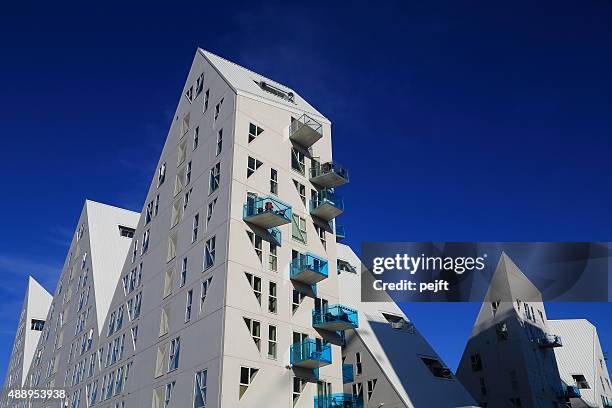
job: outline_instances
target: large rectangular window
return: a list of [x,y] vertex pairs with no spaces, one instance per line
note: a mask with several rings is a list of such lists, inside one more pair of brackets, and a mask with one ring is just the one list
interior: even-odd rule
[[209,194],[215,191],[219,188],[220,180],[220,162],[219,161],[210,171],[209,190]]
[[202,370],[195,373],[195,382],[194,399],[193,408],[206,408],[207,384],[207,370]]
[[291,165],[292,169],[303,175],[305,174],[305,157],[304,153],[294,147],[292,147]]
[[268,337],[268,358],[275,359],[277,358],[277,331],[276,326],[270,325],[269,324]]
[[187,293],[186,299],[185,314],[185,322],[186,322],[190,321],[192,312],[193,296],[193,290],[189,290]]
[[214,265],[216,249],[216,239],[214,236],[212,237],[206,241],[205,248],[204,265],[204,269],[208,269]]
[[292,214],[292,238],[302,243],[307,243],[307,239],[306,222],[305,218],[301,217],[296,214]]
[[180,336],[171,341],[170,346],[168,369],[168,371],[172,371],[178,368],[179,364],[180,348]]

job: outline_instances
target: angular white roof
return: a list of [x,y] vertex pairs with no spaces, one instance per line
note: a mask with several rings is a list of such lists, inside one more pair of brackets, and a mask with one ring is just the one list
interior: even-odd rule
[[[288,87],[234,63],[203,49],[199,48],[198,50],[226,81],[231,88],[239,95],[247,95],[259,100],[274,104],[281,105],[285,108],[295,109],[296,113],[304,112],[329,122],[329,120],[312,106],[295,91]],[[273,94],[262,89],[258,83],[262,81],[286,92],[291,92],[294,96],[293,102],[287,100]]]

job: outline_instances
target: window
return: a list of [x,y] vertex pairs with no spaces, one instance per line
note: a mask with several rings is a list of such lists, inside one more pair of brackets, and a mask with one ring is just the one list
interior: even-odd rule
[[166,272],[164,278],[164,285],[163,298],[165,298],[169,296],[172,292],[173,286],[173,281],[174,267],[169,268],[171,269],[166,270]]
[[36,319],[32,319],[31,322],[31,330],[40,331],[42,331],[44,327],[45,321],[43,320]]
[[306,220],[302,217],[292,213],[292,238],[302,243],[307,243]]
[[487,395],[487,391],[485,379],[484,377],[480,377],[479,381],[480,383],[480,389],[481,395],[485,396]]
[[138,338],[138,325],[131,327],[131,333],[133,342],[133,346],[135,350]]
[[212,278],[213,277],[209,277],[209,278],[203,281],[201,285],[200,309],[200,313],[203,310],[203,306],[209,289],[211,284]]
[[472,371],[477,372],[482,370],[482,362],[480,354],[472,354],[470,358]]
[[202,370],[195,373],[195,377],[194,398],[193,408],[206,408],[207,383],[207,370]]
[[277,246],[274,244],[270,243],[269,258],[269,270],[272,271],[276,272],[277,270],[278,265]]
[[177,171],[175,182],[175,186],[174,190],[173,195],[176,196],[182,191],[185,186],[184,187],[185,175],[185,167],[184,167]]
[[150,232],[151,231],[148,230],[144,231],[142,246],[141,250],[141,254],[143,254],[148,250],[149,244]]
[[254,172],[260,168],[263,163],[261,161],[249,156],[248,158],[247,173],[247,178],[249,178]]
[[189,161],[187,164],[186,168],[185,181],[185,185],[189,184],[191,180],[192,172],[192,161]]
[[497,338],[499,342],[505,341],[507,340],[509,335],[507,325],[505,322],[501,322],[496,324],[496,330]]
[[222,151],[223,141],[223,129],[220,129],[218,132],[217,137],[216,152],[216,156],[219,156]]
[[239,400],[244,395],[248,388],[252,383],[259,370],[257,368],[247,367],[241,367],[240,373],[239,394]]
[[358,351],[355,355],[355,359],[356,373],[357,375],[361,375],[363,371],[361,356],[361,355]]
[[261,323],[258,321],[253,320],[245,317],[244,321],[247,326],[255,344],[257,346],[258,350],[261,350]]
[[249,126],[248,143],[250,143],[263,132],[263,129],[258,126],[257,126],[250,122]]
[[277,170],[276,170],[272,168],[270,174],[270,192],[273,194],[278,195],[278,175]]
[[406,320],[404,317],[383,312],[382,315],[389,323],[393,329],[402,331],[406,331],[410,333],[414,333],[414,325]]
[[306,189],[304,185],[295,180],[293,180],[294,185],[299,194],[300,198],[304,205],[306,205]]
[[164,404],[164,408],[167,408],[170,404],[172,394],[175,383],[174,380],[173,382],[166,384],[165,391]]
[[217,200],[217,197],[210,202],[208,204],[207,211],[206,226],[208,227],[209,224],[212,217]]
[[164,374],[164,365],[166,361],[167,355],[167,344],[161,346],[159,346],[157,352],[155,375],[156,378]]
[[326,249],[326,232],[324,228],[320,226],[316,225],[315,224],[315,229],[317,233],[324,248]]
[[[146,207],[145,218],[145,224],[147,224],[152,220],[153,214],[153,201],[152,201],[148,203]],[[120,227],[120,234],[121,232],[121,225]],[[129,238],[133,237],[133,233],[132,236]],[[124,235],[122,234],[121,234],[122,236]]]
[[188,132],[189,128],[190,119],[190,115],[188,112],[183,118],[181,124],[181,131],[180,136],[182,137]]
[[219,186],[220,182],[220,163],[217,163],[210,171],[209,192],[209,194],[217,190]]
[[203,108],[203,112],[207,112],[206,111],[208,107],[209,103],[210,90],[208,88],[205,92]]
[[294,289],[293,288],[292,303],[292,313],[295,313],[299,307],[301,303],[305,297],[305,294]]
[[195,95],[194,99],[198,97],[201,93],[203,89],[204,81],[204,73],[203,73],[197,78],[195,88]]
[[[183,211],[186,210],[190,201],[191,196],[193,189],[191,188],[187,190],[186,190],[183,197],[183,203],[182,207]],[[179,212],[178,214],[180,218],[181,213]],[[178,201],[176,204],[177,204],[178,207]],[[178,224],[178,219],[177,222]]]
[[185,140],[178,146],[177,153],[177,167],[179,166],[185,161],[187,152],[187,141]]
[[199,145],[199,126],[195,128],[193,138],[193,150],[197,149],[197,148]]
[[221,99],[217,105],[215,107],[214,121],[216,122],[219,116],[223,102],[224,102],[224,98],[221,98]]
[[589,384],[584,375],[578,374],[580,375],[572,375],[572,377],[576,386],[580,389],[589,389],[591,388]]
[[167,334],[169,330],[169,326],[170,312],[169,307],[166,307],[161,310],[160,320],[160,324],[159,337],[161,337]]
[[205,247],[204,268],[204,269],[208,269],[214,265],[215,257],[215,249],[216,239],[214,236],[212,237],[206,241]]
[[247,235],[248,235],[250,240],[254,247],[256,253],[261,263],[262,259],[263,249],[262,250],[263,241],[262,237],[256,234],[254,234],[250,231],[247,231]]
[[268,331],[268,358],[275,359],[277,358],[277,331],[276,326],[270,325],[269,324]]
[[193,100],[193,86],[191,86],[186,90],[185,95],[186,99],[191,103]]
[[263,90],[287,101],[294,103],[294,96],[293,92],[289,91],[273,85],[267,82],[263,81],[255,81],[259,86]]
[[352,387],[353,395],[360,399],[364,398],[363,397],[363,388],[362,383],[356,383],[352,385]]
[[372,397],[372,395],[374,391],[377,381],[377,379],[367,380],[367,394],[368,402]]
[[277,284],[274,282],[269,282],[269,286],[268,307],[268,311],[271,313],[277,313]]
[[196,214],[194,217],[193,221],[192,234],[192,242],[194,242],[196,241],[198,236],[199,220],[199,214]]
[[[120,236],[123,237],[129,238],[133,238],[135,231],[135,229],[121,225],[117,226],[119,227]],[[147,217],[148,223],[150,220],[150,213],[149,206],[147,206]]]
[[261,278],[249,273],[245,272],[245,275],[250,285],[259,304],[261,305]]
[[166,170],[166,163],[164,163],[159,167],[158,172],[158,187],[162,185],[163,184],[165,180]]
[[181,264],[180,284],[178,285],[181,287],[185,285],[187,276],[187,272],[188,258],[186,257],[184,257]]
[[168,372],[178,369],[179,364],[180,348],[180,337],[177,337],[170,342],[170,350],[168,364]]
[[500,304],[499,300],[491,303],[491,307],[493,316],[494,318],[496,314]]
[[291,164],[292,169],[303,175],[305,174],[305,157],[304,153],[294,147],[292,147],[292,151]]
[[[173,205],[171,213],[171,219],[170,228],[172,228],[178,224],[182,216],[182,212],[185,207],[185,204],[181,205],[181,204],[180,200],[177,200]],[[184,197],[187,198],[187,196]]]
[[176,256],[177,241],[177,237],[176,233],[175,233],[168,238],[167,262],[169,262],[175,258]]
[[193,290],[189,290],[187,293],[186,297],[185,316],[185,322],[186,322],[190,321],[191,317],[192,310],[193,296]]
[[306,384],[305,380],[302,379],[294,376],[293,381],[293,389],[292,393],[293,397],[293,405],[294,407],[297,403],[303,390],[304,389]]
[[441,362],[434,358],[424,357],[420,357],[423,362],[429,369],[434,376],[439,378],[452,379],[452,375],[451,370],[443,366]]

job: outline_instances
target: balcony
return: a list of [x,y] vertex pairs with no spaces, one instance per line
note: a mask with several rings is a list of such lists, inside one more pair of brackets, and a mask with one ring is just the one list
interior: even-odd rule
[[560,336],[556,335],[544,335],[544,336],[538,339],[537,342],[540,348],[551,348],[562,347],[562,342]]
[[331,188],[340,186],[349,182],[349,178],[348,171],[337,163],[332,161],[324,163],[313,162],[313,165],[310,170],[310,181],[313,183],[326,188]]
[[339,394],[334,394],[322,395],[315,397],[314,404],[314,408],[363,408],[363,400],[352,394]]
[[296,120],[292,120],[289,131],[289,139],[307,149],[309,148],[323,136],[322,131],[322,124],[305,114]]
[[357,311],[342,305],[332,305],[320,310],[313,310],[312,315],[312,324],[315,328],[333,331],[342,331],[356,328],[359,326],[358,321],[358,315]]
[[290,346],[290,364],[292,366],[310,369],[316,369],[331,364],[332,357],[331,352],[331,346],[328,344],[322,344],[313,339],[307,339],[300,343],[295,343]]
[[354,374],[353,365],[351,364],[344,364],[342,365],[343,383],[345,384],[350,383],[354,381]]
[[292,260],[290,264],[290,279],[310,285],[325,279],[328,277],[328,263],[327,261],[307,252]]
[[558,396],[562,399],[566,399],[581,398],[581,394],[580,389],[576,386],[567,385],[558,392]]
[[263,228],[265,229],[269,229],[290,223],[291,221],[292,207],[271,196],[264,197],[256,197],[248,200],[243,209],[243,220]]
[[346,237],[345,227],[342,225],[337,225],[337,223],[335,227],[336,241],[338,242],[343,241]]
[[310,199],[310,214],[319,218],[325,221],[330,221],[344,212],[344,206],[343,199],[332,190],[326,189],[320,191]]

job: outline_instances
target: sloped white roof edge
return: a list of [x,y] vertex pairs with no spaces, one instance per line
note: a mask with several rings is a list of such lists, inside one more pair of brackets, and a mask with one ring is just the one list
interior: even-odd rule
[[88,225],[90,244],[92,272],[98,329],[98,334],[100,334],[122,271],[132,240],[121,236],[119,230],[120,225],[135,229],[140,217],[139,213],[86,199],[87,221]]
[[[247,96],[260,101],[295,111],[296,114],[306,113],[318,120],[325,122],[329,125],[330,121],[326,117],[311,105],[293,89],[237,64],[202,48],[198,48],[198,52],[216,69],[218,73],[228,84],[237,95]],[[261,89],[257,82],[264,81],[274,86],[294,94],[294,103],[285,100]]]
[[38,281],[31,276],[29,276],[24,302],[25,314],[26,318],[24,332],[24,344],[22,370],[22,385],[25,385],[26,375],[30,368],[38,343],[41,332],[31,330],[30,325],[31,319],[45,320],[51,305],[53,297]]

